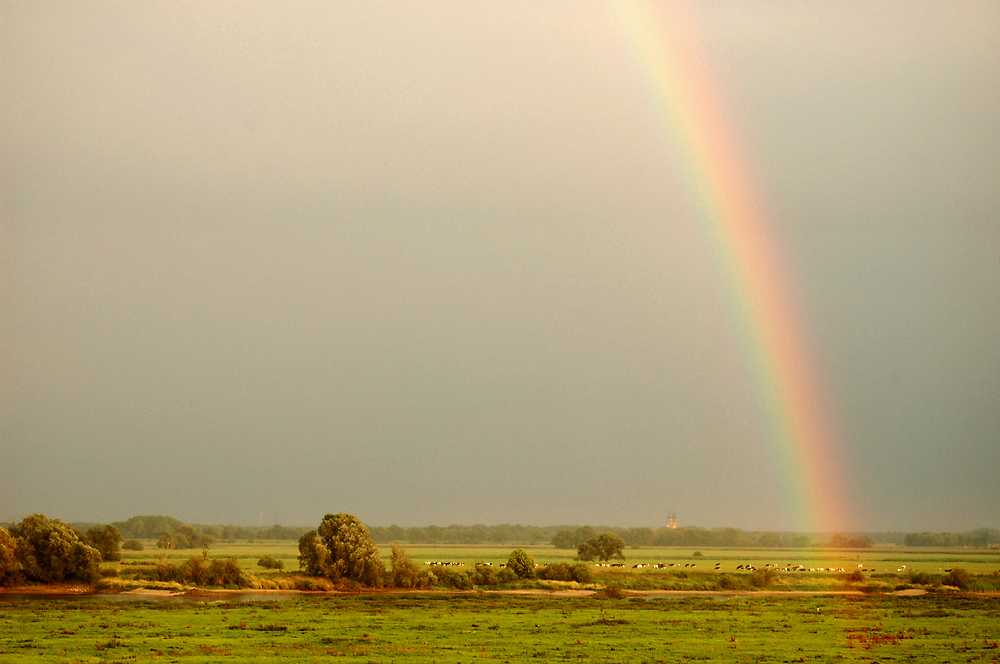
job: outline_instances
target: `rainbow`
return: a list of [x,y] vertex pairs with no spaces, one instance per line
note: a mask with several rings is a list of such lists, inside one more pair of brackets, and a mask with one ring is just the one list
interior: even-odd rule
[[749,368],[753,372],[766,413],[789,513],[797,529],[808,532],[828,532],[846,529],[850,524],[841,466],[834,444],[835,437],[826,416],[815,371],[787,288],[778,253],[770,239],[769,228],[741,156],[741,150],[718,101],[709,68],[698,46],[696,24],[684,2],[673,0],[653,4],[643,0],[624,0],[610,3],[612,19],[648,83],[668,140],[679,157],[719,264],[739,327]]

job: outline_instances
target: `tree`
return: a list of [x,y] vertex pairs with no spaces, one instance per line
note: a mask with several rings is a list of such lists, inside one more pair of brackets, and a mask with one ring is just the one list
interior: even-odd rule
[[[303,559],[303,546],[305,546],[305,558],[307,570],[312,569],[310,573],[316,575],[315,570],[319,570],[320,574],[335,579],[347,579],[371,586],[381,586],[385,570],[378,550],[366,525],[353,515],[342,513],[326,515],[315,533],[306,533],[300,541],[300,564]],[[312,539],[307,538],[312,534]]]
[[780,533],[774,532],[765,532],[760,535],[758,545],[762,547],[771,548],[776,548],[782,546],[782,538]]
[[605,532],[590,540],[579,545],[577,558],[582,561],[589,561],[597,558],[603,561],[607,561],[614,557],[624,559],[623,551],[625,546],[624,540],[620,537],[609,532]]
[[301,536],[298,543],[300,569],[310,576],[328,576],[331,572],[331,559],[330,552],[318,536],[316,531],[309,531]]
[[577,551],[577,560],[584,561],[593,561],[598,554],[596,547],[596,539],[579,544]]
[[78,534],[73,528],[57,519],[53,520],[42,514],[32,514],[16,526],[13,533],[18,539],[17,556],[24,572],[30,579],[50,583],[56,583],[71,579],[92,583],[97,579],[101,557],[97,550],[81,541]]
[[17,559],[17,543],[14,537],[4,528],[0,526],[0,587],[15,583],[18,578],[20,570],[20,566]]
[[102,528],[92,528],[87,531],[86,539],[86,543],[96,549],[100,554],[103,561],[117,561],[121,559],[120,549],[123,538],[115,526],[110,523]]
[[511,570],[517,577],[523,579],[534,578],[535,574],[535,563],[533,559],[527,552],[519,548],[510,553],[507,563],[507,569]]
[[570,549],[575,548],[577,544],[574,532],[569,529],[560,529],[552,539],[552,543],[556,548],[565,549]]
[[405,546],[397,540],[392,543],[391,566],[391,581],[393,586],[399,588],[412,588],[418,585],[420,574],[420,569],[410,558],[407,554]]
[[578,546],[582,543],[588,541],[597,537],[598,533],[592,526],[581,526],[576,529],[574,533],[575,543],[574,541],[574,546]]

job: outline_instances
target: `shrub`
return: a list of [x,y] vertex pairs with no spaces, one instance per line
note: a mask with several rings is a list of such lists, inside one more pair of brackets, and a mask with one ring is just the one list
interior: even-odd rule
[[284,566],[283,561],[277,559],[273,556],[263,556],[258,560],[257,564],[264,569],[273,569],[282,570]]
[[766,568],[754,570],[751,575],[751,584],[756,587],[764,587],[770,585],[776,581],[778,574],[772,569]]
[[244,585],[245,580],[237,558],[231,558],[226,560],[213,560],[209,565],[204,578],[207,585],[226,586],[236,585],[237,586]]
[[506,568],[511,570],[518,578],[523,579],[534,578],[535,574],[535,563],[532,557],[525,551],[519,548],[512,551],[508,559]]
[[125,550],[136,551],[144,551],[144,546],[142,542],[136,539],[129,539],[124,542],[120,547]]
[[463,590],[471,590],[474,584],[471,576],[468,572],[450,567],[440,566],[434,566],[432,570],[437,585],[447,587]]
[[925,572],[921,572],[911,571],[908,575],[908,582],[917,585],[937,585],[941,581],[934,576]]
[[25,574],[33,580],[49,583],[56,583],[71,579],[92,583],[97,580],[101,557],[98,551],[82,542],[74,529],[57,519],[50,519],[42,514],[33,514],[20,522],[10,534],[18,538],[17,549],[17,558]]
[[583,583],[589,583],[593,581],[593,574],[589,566],[583,563],[570,564],[568,563],[555,563],[541,567],[537,569],[537,578],[545,580],[552,580]]
[[694,551],[693,556],[695,558],[702,558],[704,557],[703,553],[699,550],[700,551]]
[[13,585],[20,578],[20,567],[16,555],[17,546],[15,538],[4,528],[0,527],[0,587],[7,585]]
[[601,590],[599,594],[611,599],[622,599],[626,597],[624,589],[617,585],[609,585]]
[[207,567],[202,559],[191,557],[176,570],[176,580],[183,583],[197,585],[201,585],[205,583],[207,574]]
[[743,586],[741,580],[736,577],[726,574],[721,574],[717,582],[719,588],[725,590],[740,590]]
[[472,579],[474,585],[492,586],[498,584],[498,570],[491,565],[477,564]]
[[946,585],[957,587],[964,590],[971,580],[971,574],[963,568],[954,568],[944,577],[943,582]]
[[419,567],[408,556],[404,545],[398,541],[392,543],[391,568],[391,579],[393,587],[402,588],[413,588],[418,585],[421,576]]
[[843,574],[841,578],[845,581],[851,583],[862,583],[866,581],[865,577],[861,570],[855,570],[851,572]]
[[90,546],[96,549],[100,554],[104,561],[117,561],[121,559],[120,548],[123,538],[117,529],[114,525],[109,524],[101,528],[93,528],[88,530],[85,541]]

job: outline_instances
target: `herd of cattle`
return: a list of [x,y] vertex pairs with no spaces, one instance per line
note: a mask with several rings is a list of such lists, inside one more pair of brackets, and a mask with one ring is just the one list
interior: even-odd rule
[[[790,563],[784,567],[769,563],[764,565],[764,569],[771,569],[775,571],[790,572],[844,572],[845,568],[820,567],[808,568],[804,566]],[[631,565],[631,569],[640,569],[649,568],[653,569],[678,568],[696,568],[698,563],[637,563]],[[445,561],[424,561],[425,566],[460,567],[465,566],[465,562]],[[625,568],[627,564],[623,563],[598,562],[595,567],[618,568]],[[758,567],[748,563],[736,566],[736,571],[758,571]],[[722,571],[722,563],[715,563],[713,571]],[[865,569],[859,564],[859,569],[864,572],[875,572],[875,569]],[[495,566],[490,562],[477,562],[476,565]],[[506,563],[499,563],[497,567],[502,568],[506,567]]]

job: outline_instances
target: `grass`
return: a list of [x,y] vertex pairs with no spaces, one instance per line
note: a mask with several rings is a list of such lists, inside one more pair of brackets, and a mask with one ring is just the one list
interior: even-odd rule
[[[595,583],[599,586],[613,585],[624,590],[650,590],[751,591],[760,589],[818,591],[859,590],[882,592],[908,587],[939,588],[946,569],[961,567],[974,574],[984,575],[972,589],[989,592],[1000,590],[1000,552],[993,550],[937,550],[893,548],[856,550],[800,549],[727,549],[651,548],[625,550],[626,559],[624,568],[595,568]],[[218,543],[209,550],[210,559],[237,558],[243,570],[259,580],[257,587],[293,589],[298,582],[297,541],[268,541],[252,543]],[[464,563],[464,570],[473,570],[476,562],[504,563],[513,547],[486,545],[411,545],[407,553],[422,568],[425,561],[451,561]],[[191,557],[201,557],[201,549],[170,551],[156,549],[151,541],[144,552],[123,551],[122,565],[106,564],[107,569],[115,568],[123,579],[122,587],[126,589],[137,586],[160,587],[151,583],[133,583],[128,580],[129,570],[137,563],[154,563],[163,560],[177,564]],[[576,552],[547,546],[523,546],[539,565],[571,561]],[[749,571],[736,569],[747,564],[762,570],[768,565],[805,567],[805,571],[779,572],[763,582]],[[262,556],[272,556],[284,563],[284,571],[264,569],[257,564]],[[674,563],[675,567],[633,569],[632,564]],[[850,581],[849,574],[862,569],[863,581]],[[389,567],[390,547],[382,547],[383,562]],[[549,583],[526,583],[526,587],[557,587]],[[929,578],[932,583],[914,582],[914,574]],[[722,565],[718,574],[715,570],[715,564]]]
[[922,597],[864,596],[815,597],[742,595],[720,600],[703,598],[640,599],[527,597],[481,593],[469,595],[392,595],[338,596],[257,602],[178,602],[112,601],[98,597],[74,599],[17,598],[0,603],[0,661],[13,663],[200,662],[302,661],[467,663],[473,660],[516,662],[544,660],[609,662],[764,661],[788,662],[921,661],[954,662],[1000,662],[1000,601],[992,597],[931,595]]

